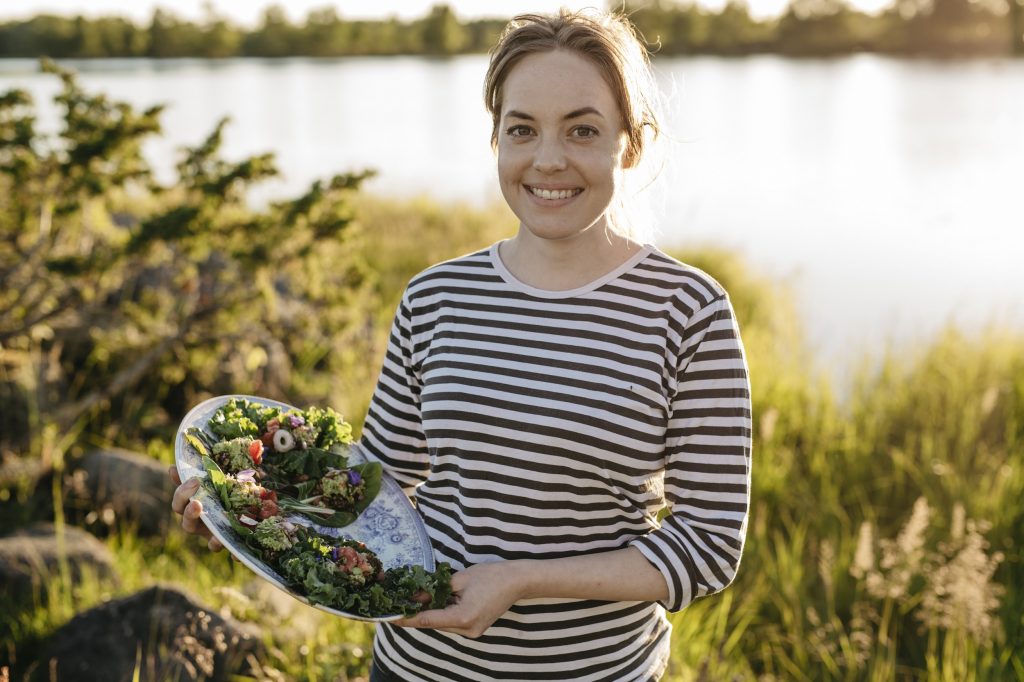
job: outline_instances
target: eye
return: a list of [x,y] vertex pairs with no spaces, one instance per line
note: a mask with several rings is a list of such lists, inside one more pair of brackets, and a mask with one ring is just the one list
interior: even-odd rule
[[510,126],[506,131],[506,135],[510,137],[524,137],[532,134],[532,130],[528,126],[521,124]]
[[571,131],[572,136],[584,139],[592,138],[598,136],[599,132],[597,129],[591,126],[578,126]]

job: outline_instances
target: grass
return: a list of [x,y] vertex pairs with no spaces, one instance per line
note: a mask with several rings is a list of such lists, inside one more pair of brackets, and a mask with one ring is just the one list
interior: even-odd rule
[[220,615],[260,624],[269,655],[262,663],[268,678],[300,680],[359,680],[368,668],[372,646],[372,628],[368,625],[335,617],[295,601],[254,577],[244,565],[229,558],[227,552],[209,553],[201,541],[176,529],[163,538],[149,539],[139,538],[131,528],[122,528],[105,540],[120,578],[119,585],[98,579],[87,570],[78,581],[71,582],[58,573],[40,577],[47,600],[36,595],[30,608],[0,612],[0,631],[10,633],[10,642],[0,658],[18,674],[31,671],[43,653],[46,639],[77,613],[110,600],[126,596],[157,583],[179,585]]
[[[1021,531],[1024,526],[1024,340],[1020,335],[990,331],[970,338],[950,330],[916,355],[888,356],[872,371],[866,371],[844,404],[814,380],[754,372],[755,434],[754,504],[743,564],[730,591],[675,616],[674,672],[678,679],[937,680],[997,680],[1017,678],[1024,667],[1022,623],[1024,572]],[[869,567],[856,566],[859,546],[862,565],[869,550],[874,556]]]
[[[726,591],[670,616],[674,626],[669,680],[973,680],[982,682],[1024,677],[1024,334],[990,329],[969,336],[950,329],[922,348],[901,350],[864,363],[849,393],[840,396],[809,362],[801,341],[803,325],[787,293],[726,252],[703,249],[676,254],[716,276],[730,292],[743,332],[752,374],[755,433],[752,510],[744,558],[735,583]],[[83,608],[159,581],[177,582],[215,609],[262,625],[270,655],[265,665],[287,680],[355,680],[366,675],[373,630],[259,590],[248,570],[177,531],[150,541],[123,529],[106,540],[123,579],[120,588],[92,583],[69,587],[58,575],[50,577],[53,600],[22,613],[1,615],[17,634],[7,649],[25,660],[46,636]],[[441,207],[424,200],[393,202],[363,198],[359,210],[364,227],[361,245],[369,268],[378,273],[379,310],[341,404],[356,426],[369,398],[393,306],[407,278],[430,263],[477,249],[513,232],[513,225],[503,211]],[[135,446],[167,462],[171,457],[168,444],[156,441]]]
[[204,542],[176,530],[162,540],[144,541],[129,532],[121,532],[108,541],[124,584],[124,593],[128,594],[157,582],[182,584],[181,576],[190,575],[185,586],[199,599],[222,615],[260,624],[271,659],[260,663],[284,674],[287,679],[318,680],[354,680],[368,666],[372,644],[372,629],[367,625],[334,617],[293,600],[255,578],[248,568],[230,558],[227,552],[209,553]]

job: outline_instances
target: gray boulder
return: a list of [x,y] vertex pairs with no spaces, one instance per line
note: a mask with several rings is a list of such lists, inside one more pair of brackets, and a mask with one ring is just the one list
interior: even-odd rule
[[69,580],[78,585],[88,576],[112,586],[117,585],[118,579],[112,555],[104,544],[88,533],[78,528],[66,526],[62,543],[57,536],[55,527],[48,523],[37,523],[0,538],[0,602],[15,607],[34,602],[45,603],[49,597],[48,591],[53,579],[61,575],[61,555],[65,557]]
[[67,505],[73,516],[92,530],[100,532],[119,523],[133,524],[139,536],[155,536],[165,534],[172,521],[170,505],[174,487],[167,474],[167,466],[150,457],[126,450],[114,448],[92,450],[84,456],[71,473]]
[[21,527],[36,521],[53,520],[54,511],[53,488],[53,468],[38,457],[22,456],[10,454],[6,456],[0,452],[0,529],[5,529]]
[[55,633],[39,662],[36,671],[56,671],[56,680],[80,682],[129,682],[137,672],[140,680],[225,680],[241,675],[266,679],[269,671],[260,666],[267,653],[255,627],[230,619],[225,619],[177,587],[166,585],[156,585],[125,598],[111,601],[77,615]]

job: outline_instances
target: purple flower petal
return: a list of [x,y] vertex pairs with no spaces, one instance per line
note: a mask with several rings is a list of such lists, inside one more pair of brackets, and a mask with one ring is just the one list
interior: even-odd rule
[[236,480],[241,481],[255,481],[255,470],[251,469],[247,469],[241,471],[236,474]]
[[353,485],[358,485],[362,482],[362,478],[359,473],[354,470],[348,470],[348,476],[349,482]]
[[287,418],[289,419],[289,423],[292,428],[296,428],[305,424],[304,417],[291,415]]
[[339,548],[337,547],[333,547],[331,553],[332,560],[336,562],[338,560],[339,556]]

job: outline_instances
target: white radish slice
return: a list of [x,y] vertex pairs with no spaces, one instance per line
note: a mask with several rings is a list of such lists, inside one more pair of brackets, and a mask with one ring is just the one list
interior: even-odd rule
[[286,452],[292,450],[295,446],[295,439],[289,430],[280,429],[274,433],[273,438],[274,449],[278,452]]
[[252,527],[257,526],[259,522],[246,515],[240,515],[239,520],[241,524]]

